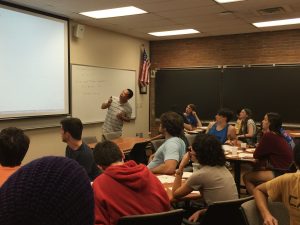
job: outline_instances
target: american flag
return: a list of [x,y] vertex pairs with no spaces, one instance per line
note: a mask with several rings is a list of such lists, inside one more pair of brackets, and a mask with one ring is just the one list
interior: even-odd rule
[[142,53],[141,62],[139,78],[139,82],[140,86],[144,86],[148,85],[150,81],[149,70],[151,64],[146,53],[145,48]]

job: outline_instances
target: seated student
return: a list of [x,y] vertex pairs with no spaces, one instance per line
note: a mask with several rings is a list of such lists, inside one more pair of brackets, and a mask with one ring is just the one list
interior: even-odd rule
[[202,124],[196,112],[196,106],[193,104],[188,104],[186,108],[184,113],[183,114],[187,121],[187,123],[184,123],[184,128],[188,130],[192,130],[198,127],[201,127],[202,125]]
[[97,144],[94,150],[94,155],[96,163],[101,167],[104,172],[93,181],[93,186],[95,202],[95,224],[108,225],[115,225],[122,216],[153,213],[168,211],[170,208],[169,198],[164,189],[160,181],[149,171],[147,167],[142,164],[137,165],[134,161],[123,162],[124,155],[123,154],[115,143],[109,141],[105,141]]
[[63,157],[48,156],[33,161],[28,164],[23,166],[9,178],[0,189],[0,225],[18,225],[22,224],[29,225],[94,225],[94,202],[93,193],[88,176],[82,167],[76,161]]
[[247,108],[243,108],[240,113],[239,119],[240,117],[241,121],[241,126],[238,133],[237,137],[240,141],[245,142],[250,145],[255,145],[256,141],[256,125],[252,118],[252,112],[251,110]]
[[26,136],[22,130],[15,127],[4,128],[0,133],[0,187],[5,182],[8,177],[20,168],[22,160],[23,160],[28,150],[29,146],[30,140],[27,135]]
[[182,133],[183,127],[183,121],[180,115],[174,112],[166,112],[161,115],[160,120],[160,125],[159,130],[165,138],[166,140],[158,149],[152,156],[150,156],[148,167],[153,173],[160,174],[174,174],[176,168],[178,164],[181,160],[186,151],[186,147],[184,141],[179,137]]
[[223,145],[227,140],[227,139],[231,140],[235,140],[236,138],[235,128],[231,125],[228,124],[228,123],[231,119],[233,115],[233,114],[230,110],[226,109],[220,109],[215,117],[216,121],[209,124],[207,129],[206,132],[207,134],[211,134],[217,137],[217,138]]
[[100,169],[96,166],[93,155],[92,151],[82,140],[82,134],[83,126],[81,120],[77,118],[66,118],[61,121],[61,136],[63,142],[67,143],[65,154],[66,157],[76,160],[86,171],[92,182],[101,172]]
[[270,180],[286,172],[291,164],[293,160],[292,151],[290,147],[281,134],[280,129],[281,131],[282,123],[281,116],[277,113],[270,112],[266,114],[262,122],[262,126],[264,131],[263,135],[253,155],[254,158],[257,159],[257,163],[258,169],[252,172],[246,173],[243,178],[245,184],[248,192],[252,195],[255,186],[259,184]]
[[[201,195],[204,199],[206,204],[209,205],[214,202],[219,201],[231,200],[238,199],[238,194],[233,176],[225,166],[225,157],[224,152],[220,143],[215,136],[207,134],[198,134],[195,139],[190,152],[185,154],[180,164],[179,168],[176,172],[175,179],[172,190],[173,196],[175,199],[180,198],[194,191],[199,191]],[[200,162],[200,169],[192,174],[184,184],[182,184],[182,179],[183,169],[190,159],[195,162]],[[202,209],[195,212],[189,219],[190,221],[195,222],[199,219],[199,217],[205,213],[206,209]]]
[[277,225],[278,223],[276,219],[271,214],[268,208],[267,204],[267,200],[268,196],[272,201],[277,201],[281,202],[285,205],[289,212],[290,218],[290,225],[299,225],[300,217],[300,181],[300,170],[299,172],[300,164],[300,146],[299,144],[295,146],[293,154],[294,154],[294,161],[297,167],[298,171],[295,173],[289,173],[275,178],[265,183],[258,185],[254,190],[254,196],[259,210],[264,221],[264,224],[269,225]]

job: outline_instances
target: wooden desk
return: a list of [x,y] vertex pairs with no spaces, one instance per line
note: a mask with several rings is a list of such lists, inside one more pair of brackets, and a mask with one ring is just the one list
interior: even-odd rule
[[[130,151],[136,143],[139,143],[144,142],[150,140],[146,138],[134,137],[119,137],[119,138],[111,140],[112,141],[118,145],[120,149],[121,150],[125,153],[131,152]],[[93,149],[96,145],[98,143],[92,143],[88,144],[88,146]]]
[[300,138],[300,130],[299,129],[297,130],[286,130],[286,131],[292,138],[296,138],[296,139]]
[[238,152],[239,153],[235,156],[232,155],[230,151],[225,151],[225,154],[226,160],[232,163],[233,163],[234,169],[234,178],[235,180],[238,193],[240,193],[240,184],[241,168],[241,164],[247,162],[254,163],[255,161],[255,159],[253,157],[253,153],[248,152],[250,151],[249,149],[243,150],[239,149]]
[[[197,191],[198,192],[193,192],[179,199],[173,199],[172,192],[173,182],[163,182],[161,181],[168,196],[170,200],[170,202],[187,201],[200,199],[201,197],[200,193]],[[163,175],[157,175],[159,178],[159,176],[170,177],[170,178],[175,176]],[[185,179],[183,179],[182,182],[183,183],[187,180]]]

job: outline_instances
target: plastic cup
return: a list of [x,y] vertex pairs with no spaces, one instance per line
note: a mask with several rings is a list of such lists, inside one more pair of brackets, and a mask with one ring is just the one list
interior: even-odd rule
[[232,148],[232,152],[231,152],[233,156],[237,156],[237,153],[238,147],[234,146]]
[[200,164],[198,163],[192,163],[193,171],[194,172],[199,170],[200,168]]
[[241,143],[241,147],[242,149],[246,149],[247,145],[246,143]]

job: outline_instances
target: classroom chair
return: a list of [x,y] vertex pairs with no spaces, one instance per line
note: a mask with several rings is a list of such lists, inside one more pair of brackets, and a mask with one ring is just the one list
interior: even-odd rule
[[[245,224],[246,225],[256,225],[263,224],[263,220],[256,206],[255,200],[251,200],[251,201],[246,202],[241,205],[241,209]],[[269,199],[268,204],[269,208],[272,215],[278,220],[278,224],[281,225],[289,225],[289,215],[288,211],[284,205],[280,202],[273,202]]]
[[166,212],[156,213],[150,214],[138,215],[134,215],[121,217],[117,224],[118,225],[169,225],[181,225],[183,217],[183,214],[184,210],[182,209],[177,209]]
[[245,202],[249,201],[253,199],[253,196],[249,196],[251,197],[247,197],[234,200],[223,201],[219,201],[214,203],[210,205],[209,206],[207,210],[200,220],[200,222],[195,222],[197,223],[190,222],[186,219],[183,220],[183,224],[190,225],[219,225],[217,224],[226,225],[243,225],[244,223],[244,219],[242,214],[240,210],[240,206]]
[[164,139],[159,139],[150,141],[151,145],[152,145],[152,149],[153,149],[155,153],[159,147],[164,143],[165,139],[163,138]]
[[132,149],[129,153],[128,158],[129,160],[133,160],[137,163],[139,164],[140,163],[147,165],[148,163],[148,157],[146,151],[147,147],[149,143],[147,140],[146,142],[142,142],[138,143],[135,144]]

